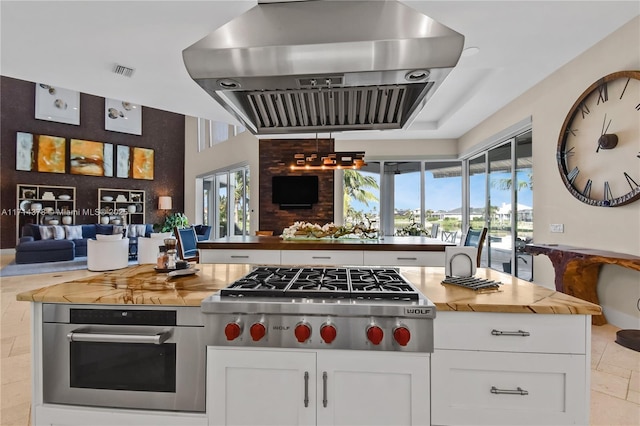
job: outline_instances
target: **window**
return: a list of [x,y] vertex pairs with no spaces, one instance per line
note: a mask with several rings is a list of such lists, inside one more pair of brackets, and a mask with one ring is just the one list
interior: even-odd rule
[[250,231],[249,192],[250,175],[248,165],[228,170],[215,172],[214,174],[202,178],[203,186],[203,223],[213,226],[212,238],[220,238],[232,235],[249,235]]

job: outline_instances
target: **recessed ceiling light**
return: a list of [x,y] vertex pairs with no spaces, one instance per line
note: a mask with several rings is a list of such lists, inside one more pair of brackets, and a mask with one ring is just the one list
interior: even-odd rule
[[481,50],[477,47],[468,47],[462,51],[461,56],[466,57],[468,57],[476,55]]

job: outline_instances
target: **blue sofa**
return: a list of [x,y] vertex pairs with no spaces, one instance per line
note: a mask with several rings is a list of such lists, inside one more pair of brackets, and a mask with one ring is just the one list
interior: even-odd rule
[[[96,238],[97,234],[111,235],[115,233],[122,232],[129,240],[129,256],[135,258],[137,255],[137,240],[139,236],[149,236],[153,231],[153,224],[147,224],[141,225],[135,228],[123,226],[94,224],[88,224],[73,226],[68,226],[73,229],[69,231],[64,226],[46,227],[30,224],[22,227],[22,235],[16,248],[16,254],[15,263],[21,264],[72,260],[76,257],[83,257],[87,255],[87,240]],[[138,235],[142,229],[144,225],[144,235]],[[49,234],[43,238],[42,232]],[[50,231],[55,235],[49,235]],[[79,234],[81,229],[81,237]]]

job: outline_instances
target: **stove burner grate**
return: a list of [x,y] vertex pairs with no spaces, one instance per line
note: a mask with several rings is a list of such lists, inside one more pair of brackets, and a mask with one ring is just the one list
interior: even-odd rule
[[317,298],[352,298],[362,300],[398,300],[407,301],[418,300],[420,296],[419,292],[399,274],[398,270],[390,268],[293,268],[259,267],[221,291],[222,296]]

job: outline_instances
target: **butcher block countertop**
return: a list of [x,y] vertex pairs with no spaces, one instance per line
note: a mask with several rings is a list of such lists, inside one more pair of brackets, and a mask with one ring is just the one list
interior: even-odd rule
[[[134,266],[124,269],[17,294],[17,300],[22,301],[54,303],[101,304],[127,304],[189,306],[199,306],[204,298],[221,289],[249,272],[254,266],[238,264],[199,264],[194,266],[200,270],[197,274],[169,279],[166,273],[157,273],[150,264]],[[503,283],[498,291],[482,293],[452,285],[443,285],[444,267],[401,267],[399,272],[436,305],[438,311],[462,311],[519,313],[601,315],[601,306],[489,269],[478,269],[476,277],[499,281]]]
[[365,239],[349,238],[333,239],[325,238],[321,239],[305,238],[285,240],[278,236],[233,236],[230,237],[197,242],[198,249],[213,249],[217,250],[238,249],[263,250],[356,250],[379,251],[444,251],[445,246],[452,246],[456,244],[445,242],[437,238],[423,237],[398,237],[386,236],[382,239]]

